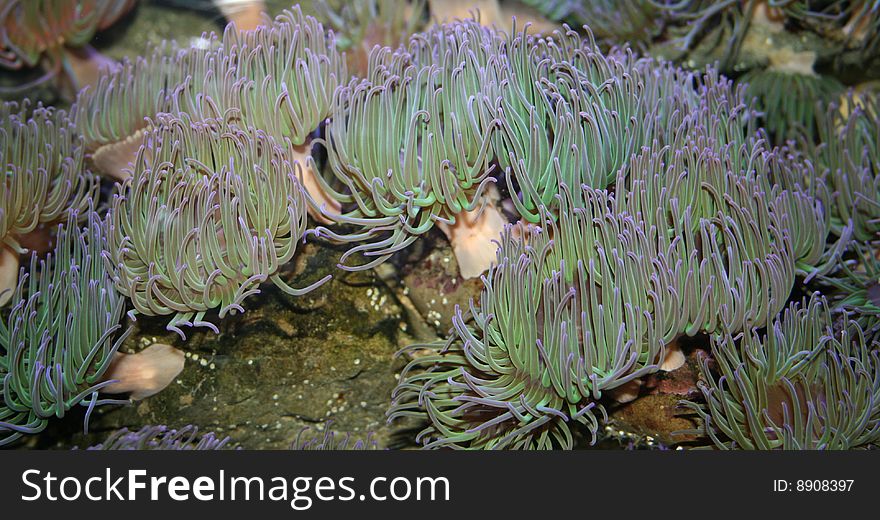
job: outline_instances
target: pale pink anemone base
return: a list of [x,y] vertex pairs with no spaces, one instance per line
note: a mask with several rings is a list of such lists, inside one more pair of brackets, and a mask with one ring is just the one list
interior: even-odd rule
[[559,28],[559,25],[545,18],[537,9],[521,3],[508,1],[501,3],[497,0],[429,0],[429,7],[432,18],[444,23],[476,17],[481,25],[488,27],[493,27],[505,31],[510,31],[513,27],[513,22],[516,21],[517,27],[523,27],[527,22],[531,27],[532,31],[538,33],[548,33]]
[[9,247],[5,245],[0,245],[0,306],[6,305],[11,299],[18,281],[19,267],[19,255]]
[[134,134],[119,141],[101,146],[90,155],[97,171],[106,178],[122,183],[131,175],[131,165],[137,156],[139,150],[143,143],[145,129],[139,129]]
[[95,87],[102,76],[111,73],[121,66],[118,62],[102,54],[89,44],[78,48],[64,47],[64,64],[67,74],[72,79],[76,92],[87,86]]
[[[324,224],[329,224],[334,221],[326,215],[335,216],[341,214],[341,203],[327,194],[318,180],[315,172],[316,166],[310,154],[311,143],[291,147],[289,152],[291,161],[301,165],[297,170],[299,180],[314,204],[309,204],[309,214],[317,221]],[[320,211],[315,209],[320,207]]]
[[459,271],[462,278],[468,279],[478,277],[487,270],[496,257],[496,253],[503,229],[508,222],[498,208],[498,193],[493,184],[487,191],[482,206],[471,211],[457,214],[455,218],[455,224],[451,225],[439,221],[438,226],[448,238],[459,266]]
[[242,31],[251,30],[266,24],[266,7],[263,0],[214,0],[214,4],[221,13],[223,14],[227,21],[233,23],[237,29]]
[[129,394],[129,398],[134,401],[141,400],[156,394],[168,386],[183,371],[185,356],[183,352],[166,344],[156,343],[135,354],[126,354],[117,352],[103,377],[103,381],[115,381],[102,388],[102,392],[113,394]]

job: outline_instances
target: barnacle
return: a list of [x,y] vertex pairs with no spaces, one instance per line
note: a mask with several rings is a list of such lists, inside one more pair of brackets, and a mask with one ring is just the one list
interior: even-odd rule
[[219,307],[219,316],[243,311],[242,301],[259,290],[260,283],[270,280],[285,292],[299,296],[325,282],[327,277],[304,289],[294,289],[281,279],[277,270],[294,256],[297,242],[306,234],[306,196],[295,173],[299,166],[262,130],[243,130],[223,120],[190,121],[167,115],[160,116],[146,136],[132,167],[132,176],[121,185],[107,216],[107,257],[117,289],[130,298],[137,312],[149,315],[174,315],[167,327],[184,337],[181,325],[205,326],[216,331],[216,326],[203,319],[207,310]]
[[867,339],[858,325],[844,318],[841,326],[832,330],[832,315],[822,298],[815,296],[798,304],[794,303],[770,325],[764,335],[753,329],[740,335],[722,333],[712,339],[712,353],[718,370],[713,370],[706,359],[701,366],[704,382],[699,385],[706,404],[691,402],[683,403],[703,419],[705,432],[715,447],[722,449],[850,449],[876,442],[880,436],[880,345]]

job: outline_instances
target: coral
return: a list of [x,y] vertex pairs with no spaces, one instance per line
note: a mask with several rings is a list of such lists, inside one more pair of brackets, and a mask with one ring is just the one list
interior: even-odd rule
[[77,223],[79,216],[72,210],[65,226],[59,226],[57,243],[53,254],[42,261],[32,254],[29,271],[21,277],[15,292],[14,305],[5,323],[0,322],[0,372],[3,382],[3,391],[0,400],[0,445],[9,443],[23,435],[42,432],[52,417],[62,417],[73,407],[79,405],[87,407],[86,422],[95,406],[114,401],[99,397],[99,391],[111,383],[103,379],[118,349],[131,330],[120,323],[126,302],[114,289],[101,257],[105,230],[99,217],[92,211],[88,211],[86,227],[80,229]]
[[209,450],[226,450],[231,440],[228,436],[222,437],[213,432],[200,432],[197,426],[187,425],[178,430],[169,428],[163,424],[154,426],[145,426],[134,432],[123,428],[112,433],[101,443],[85,448],[89,450],[120,451],[127,450],[168,450],[179,451],[192,450],[196,451]]
[[[4,258],[0,266],[9,285],[0,286],[0,292],[9,291],[15,286],[15,279],[18,269],[18,255],[25,252],[19,240],[42,225],[50,225],[65,219],[68,208],[82,212],[97,189],[96,179],[83,170],[83,154],[81,140],[76,134],[66,112],[38,105],[32,110],[27,102],[20,106],[14,103],[5,103],[0,108],[0,159],[6,180],[0,184],[0,245]],[[0,293],[0,301],[5,302],[10,295]]]
[[185,337],[180,325],[203,326],[218,332],[217,327],[203,318],[207,311],[219,307],[219,316],[244,311],[242,300],[259,292],[260,283],[270,280],[287,294],[301,295],[324,283],[329,276],[303,289],[294,289],[281,279],[277,270],[294,256],[296,245],[306,232],[306,196],[295,174],[299,163],[291,163],[282,148],[262,130],[243,130],[223,120],[190,121],[166,115],[155,120],[132,167],[132,174],[115,194],[107,218],[107,258],[117,290],[131,299],[136,312],[148,315],[174,315],[166,327]]
[[699,384],[706,404],[689,401],[683,403],[703,420],[705,433],[717,449],[849,449],[865,446],[880,439],[880,345],[867,339],[858,325],[844,318],[842,325],[832,330],[832,316],[823,299],[815,296],[790,307],[768,327],[765,336],[753,329],[736,338],[728,332],[714,337],[712,343],[713,357],[718,370],[712,370],[707,359],[701,368],[706,382]]

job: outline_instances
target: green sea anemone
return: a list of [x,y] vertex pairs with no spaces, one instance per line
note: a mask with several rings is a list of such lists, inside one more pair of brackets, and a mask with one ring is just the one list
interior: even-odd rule
[[637,0],[625,2],[616,2],[612,0],[592,0],[588,1],[568,0],[522,0],[525,4],[535,8],[548,19],[563,22],[575,26],[587,25],[598,40],[614,45],[632,45],[649,42],[661,34],[664,24],[663,10],[659,9],[649,0]]
[[844,112],[838,103],[832,103],[824,114],[820,112],[819,125],[819,144],[812,146],[808,154],[835,195],[832,207],[832,228],[840,235],[851,223],[853,238],[862,242],[876,240],[880,231],[880,154],[880,99],[875,95],[868,94],[858,101],[850,96],[848,102],[850,109]]
[[242,300],[259,292],[260,283],[270,280],[288,294],[301,295],[326,281],[329,276],[303,289],[293,289],[278,275],[278,269],[292,258],[306,231],[306,196],[297,176],[299,163],[291,163],[284,149],[262,130],[243,130],[223,120],[192,121],[165,115],[154,121],[132,166],[132,174],[114,195],[107,218],[107,258],[117,289],[131,299],[136,312],[151,315],[174,315],[167,327],[184,337],[181,325],[203,326],[218,331],[214,325],[203,318],[208,310],[219,307],[219,316],[244,311]]
[[828,299],[835,307],[850,313],[851,318],[859,323],[863,330],[875,329],[880,323],[880,260],[876,252],[876,242],[861,243],[853,240],[849,245],[849,250],[845,256],[831,271],[818,279],[830,289],[827,295]]
[[875,1],[854,2],[843,0],[829,0],[820,2],[799,0],[771,0],[771,4],[782,10],[789,19],[798,21],[802,25],[822,35],[829,40],[841,40],[845,48],[857,50],[867,57],[875,54],[880,44],[880,5]]
[[704,358],[700,387],[706,403],[684,402],[685,406],[697,413],[704,423],[704,432],[715,447],[721,449],[849,449],[867,446],[880,438],[880,344],[867,339],[858,325],[844,317],[841,326],[832,328],[832,315],[822,299],[815,296],[798,304],[792,304],[781,317],[775,319],[764,336],[754,329],[741,335],[726,333],[713,337],[712,350],[715,368]]
[[[229,71],[218,70],[227,77],[216,76],[217,81],[226,81],[234,94],[230,96],[230,106],[219,105],[221,109],[240,108],[243,125],[259,128],[267,132],[280,143],[287,139],[295,146],[306,144],[308,136],[329,116],[334,91],[347,77],[345,64],[336,47],[334,39],[314,17],[304,16],[297,6],[278,15],[271,24],[259,27],[252,31],[235,31],[227,28],[222,39],[223,51],[231,57],[235,67]],[[196,104],[202,95],[199,85],[195,84],[184,88],[184,100]],[[191,114],[199,112],[196,107],[188,108],[180,104],[177,109]]]
[[80,68],[81,62],[96,61],[97,53],[87,45],[96,32],[107,28],[125,14],[136,4],[136,0],[6,0],[0,7],[0,66],[13,69],[41,66],[47,71],[38,81],[16,88],[20,91],[65,72],[72,77],[77,88],[84,83],[83,72]]
[[231,440],[229,436],[222,437],[213,432],[199,432],[198,426],[186,425],[178,430],[169,428],[163,424],[153,426],[145,426],[136,431],[131,431],[126,428],[116,430],[100,443],[86,448],[90,450],[113,451],[140,451],[147,450],[196,451],[219,450],[226,449]]
[[364,78],[368,71],[368,61],[371,50],[376,45],[395,48],[402,44],[422,26],[427,13],[425,0],[357,0],[344,3],[340,10],[335,10],[326,2],[316,2],[315,7],[319,13],[318,17],[327,27],[334,31],[338,48],[346,53],[346,59],[350,70]]
[[761,122],[774,142],[781,144],[788,140],[806,139],[811,142],[815,140],[817,120],[817,103],[828,104],[837,99],[844,91],[843,85],[833,77],[811,73],[800,73],[770,68],[750,71],[738,80],[748,85],[746,90],[747,96],[756,100],[755,108],[762,113]]
[[306,161],[311,134],[329,115],[333,91],[347,77],[344,61],[335,46],[334,40],[313,17],[304,16],[298,6],[283,12],[270,23],[251,31],[238,31],[230,24],[220,39],[213,34],[204,36],[205,48],[179,48],[173,44],[164,44],[152,50],[148,57],[124,62],[117,71],[101,79],[97,86],[80,94],[77,113],[77,126],[85,137],[86,146],[103,172],[121,180],[124,176],[121,172],[140,146],[147,121],[164,112],[196,119],[233,118],[239,126],[259,128],[301,156],[307,185],[313,197],[320,198]]
[[818,275],[824,275],[837,268],[842,256],[850,242],[851,231],[849,227],[840,231],[842,235],[833,241],[832,228],[833,196],[823,177],[817,174],[814,166],[801,151],[787,147],[781,147],[764,154],[763,159],[771,186],[765,187],[771,198],[776,199],[777,205],[785,214],[785,224],[789,231],[796,272],[808,282]]
[[290,445],[290,450],[307,451],[357,451],[376,450],[380,449],[373,432],[367,432],[365,436],[359,436],[348,433],[342,434],[331,429],[332,421],[328,421],[315,430],[310,427],[305,427],[298,433],[296,438]]
[[503,69],[497,116],[502,128],[495,144],[499,164],[507,170],[508,189],[519,196],[512,198],[520,214],[531,223],[539,222],[539,206],[551,204],[558,193],[559,181],[574,187],[584,183],[601,188],[613,181],[619,169],[639,147],[651,143],[651,125],[645,123],[654,107],[643,95],[638,59],[630,53],[603,54],[591,38],[584,39],[570,30],[555,32],[551,38],[532,36],[522,31],[506,43],[506,65]]
[[720,1],[702,0],[647,0],[657,8],[665,11],[665,15],[670,21],[669,34],[681,49],[687,51],[692,50],[711,33],[715,39],[710,44],[713,48],[723,46],[725,50],[720,65],[723,70],[728,70],[738,57],[748,30],[758,9],[764,0],[724,0]]
[[76,134],[66,112],[39,105],[32,110],[28,104],[3,103],[0,107],[0,162],[5,171],[4,182],[0,183],[0,250],[2,250],[0,296],[0,302],[5,303],[11,294],[18,271],[18,256],[26,251],[20,244],[20,238],[35,231],[42,225],[50,225],[66,219],[66,210],[71,209],[82,213],[97,190],[97,180],[83,169],[83,153],[81,140]]
[[606,191],[583,187],[581,207],[570,207],[570,195],[562,196],[558,222],[545,214],[546,229],[522,225],[505,228],[495,263],[484,277],[484,288],[478,304],[472,303],[468,311],[456,310],[453,333],[445,344],[414,346],[429,349],[432,353],[414,358],[403,371],[389,411],[389,419],[411,415],[431,421],[418,437],[427,447],[544,449],[573,447],[573,431],[582,426],[595,437],[604,408],[601,398],[611,391],[659,368],[666,345],[683,326],[680,310],[684,303],[674,286],[673,267],[658,250],[655,237],[647,234],[639,222],[615,209],[613,198]]
[[791,235],[785,221],[785,209],[777,199],[765,196],[764,183],[754,172],[737,166],[738,161],[758,164],[761,145],[715,148],[710,140],[702,140],[693,135],[698,140],[674,149],[648,150],[633,158],[630,168],[632,176],[617,182],[616,193],[627,200],[628,211],[658,228],[660,247],[668,247],[670,255],[682,263],[678,285],[687,304],[683,309],[688,315],[688,327],[682,331],[690,335],[727,329],[738,330],[751,326],[758,326],[784,306],[794,284],[795,270]]
[[[367,80],[354,80],[347,86],[338,90],[326,138],[329,169],[344,189],[337,192],[325,181],[323,188],[335,199],[352,208],[339,215],[326,214],[337,221],[361,226],[364,231],[342,236],[324,228],[323,233],[336,239],[357,242],[342,258],[343,265],[352,254],[362,253],[369,261],[353,268],[364,269],[377,265],[427,232],[438,222],[454,225],[461,214],[479,210],[483,201],[481,196],[492,182],[491,137],[496,125],[479,85],[493,81],[493,69],[480,66],[480,48],[462,45],[437,56],[438,64],[412,65],[414,59],[402,52],[380,51],[389,65],[375,68]],[[382,135],[378,140],[372,131],[382,127]],[[387,231],[392,235],[373,239],[375,235]],[[473,24],[475,33],[484,30]]]
[[15,304],[5,321],[0,322],[0,375],[2,379],[2,394],[0,398],[0,445],[7,444],[24,435],[42,432],[52,417],[63,417],[77,404],[86,407],[86,425],[95,406],[110,402],[120,402],[99,397],[99,391],[114,382],[105,378],[120,346],[131,330],[121,324],[126,300],[115,290],[105,269],[102,252],[105,231],[99,216],[88,210],[86,227],[79,229],[77,212],[72,210],[65,226],[59,226],[55,251],[43,261],[32,254],[29,271],[21,276],[14,297]]
[[[79,93],[73,117],[78,133],[82,135],[86,151],[100,173],[121,181],[127,176],[122,171],[133,158],[141,144],[148,121],[158,114],[192,110],[194,103],[182,101],[183,93],[200,92],[195,117],[207,113],[216,117],[222,116],[222,107],[230,103],[231,91],[225,84],[233,81],[229,74],[233,67],[230,57],[217,51],[218,42],[213,39],[207,50],[191,47],[181,49],[171,42],[155,47],[144,57],[139,56],[132,60],[125,59],[115,71],[102,77],[95,86],[84,89]],[[213,107],[219,113],[211,114]]]

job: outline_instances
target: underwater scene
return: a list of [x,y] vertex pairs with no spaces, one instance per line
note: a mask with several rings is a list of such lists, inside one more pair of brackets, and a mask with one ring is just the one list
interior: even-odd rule
[[0,253],[0,446],[7,449],[157,449],[410,450],[414,449],[815,450],[872,449],[880,440],[880,2],[836,0],[352,0],[0,0]]

